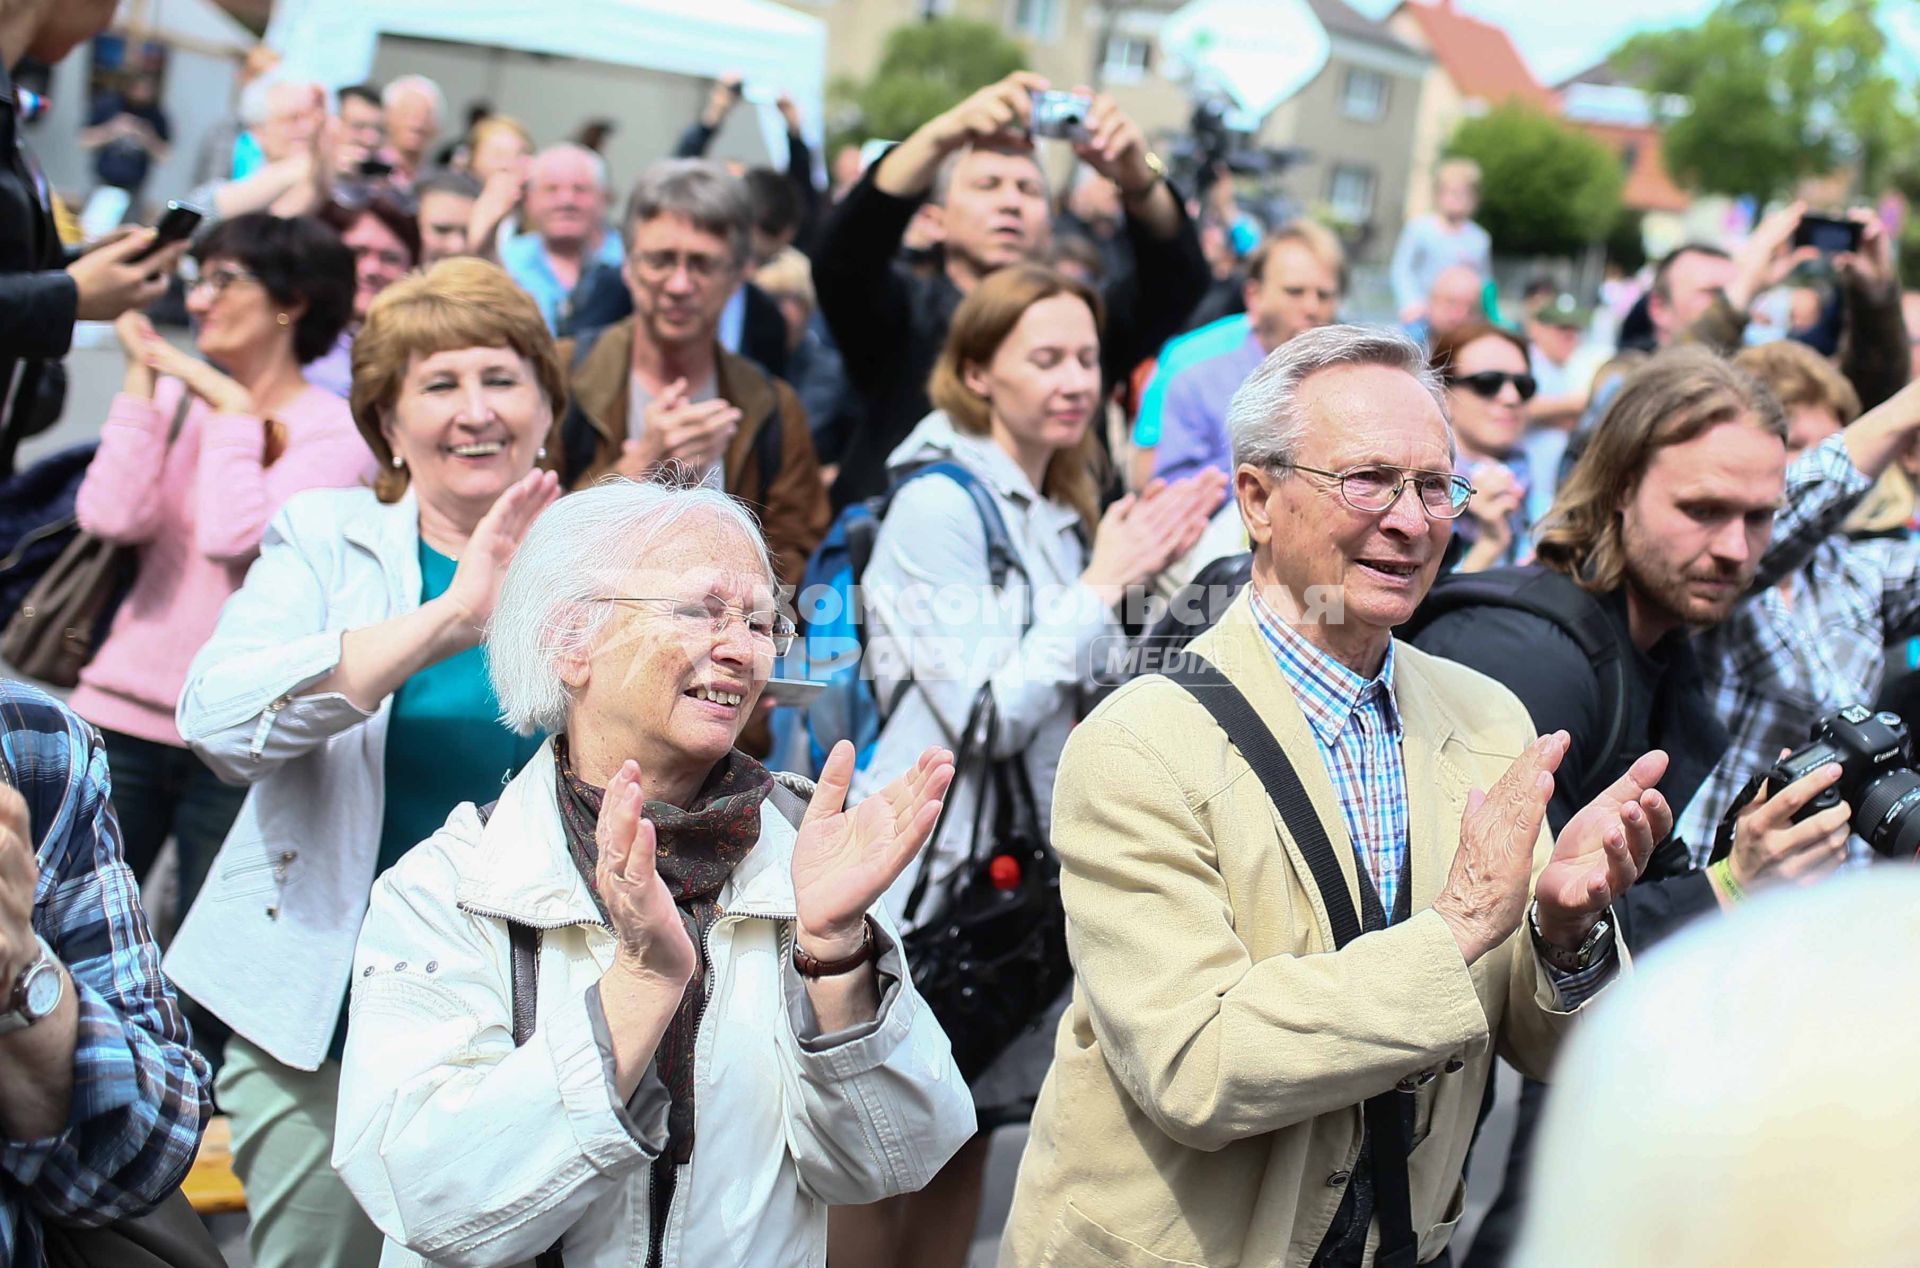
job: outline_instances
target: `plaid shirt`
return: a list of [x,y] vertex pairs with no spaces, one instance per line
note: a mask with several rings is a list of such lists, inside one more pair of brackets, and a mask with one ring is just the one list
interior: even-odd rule
[[[1407,790],[1400,718],[1393,694],[1394,649],[1390,640],[1380,673],[1368,680],[1299,637],[1264,602],[1256,589],[1250,588],[1256,622],[1304,713],[1338,797],[1350,837],[1377,890],[1387,923],[1392,923],[1408,850]],[[1612,977],[1617,957],[1610,938],[1591,965],[1572,974],[1542,962],[1559,1006],[1572,1009],[1596,994]]]
[[1371,877],[1388,924],[1394,919],[1398,888],[1406,862],[1408,830],[1406,777],[1401,745],[1402,727],[1392,693],[1394,656],[1391,641],[1380,672],[1368,680],[1295,634],[1265,603],[1255,589],[1251,601],[1257,625],[1291,687],[1314,736],[1322,760],[1333,783],[1355,852]]
[[210,1106],[206,1065],[188,1046],[188,1028],[160,968],[160,954],[149,932],[111,807],[106,753],[96,732],[57,701],[17,682],[0,680],[0,768],[27,801],[39,872],[32,925],[67,969],[77,996],[78,1024],[69,1120],[58,1136],[24,1141],[0,1138],[0,1261],[19,1268],[42,1263],[40,1222],[43,1217],[96,1226],[146,1211],[177,1187],[193,1160]]
[[1698,863],[1709,857],[1718,823],[1749,776],[1770,767],[1783,749],[1804,745],[1815,720],[1849,704],[1874,702],[1880,692],[1888,644],[1920,631],[1920,543],[1903,539],[1850,540],[1831,534],[1871,484],[1850,462],[1837,437],[1809,451],[1788,470],[1787,499],[1801,519],[1826,530],[1809,560],[1780,586],[1770,586],[1744,599],[1727,621],[1699,636],[1699,648],[1714,706],[1732,736],[1730,746],[1684,812],[1677,830]]

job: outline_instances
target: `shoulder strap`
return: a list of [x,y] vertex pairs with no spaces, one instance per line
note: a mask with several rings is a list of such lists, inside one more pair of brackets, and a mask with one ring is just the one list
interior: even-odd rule
[[812,795],[812,782],[786,772],[773,772],[773,782],[768,799],[796,831],[800,827]]
[[[1164,674],[1192,694],[1212,715],[1260,779],[1304,855],[1327,910],[1337,951],[1361,935],[1361,927],[1326,831],[1286,753],[1240,690],[1208,660],[1188,652]],[[1382,1233],[1374,1262],[1377,1268],[1415,1268],[1418,1244],[1412,1229],[1408,1158],[1411,1151],[1410,1094],[1394,1089],[1367,1099],[1362,1105],[1374,1195],[1374,1212]]]
[[985,534],[991,584],[997,588],[1004,585],[1009,574],[1020,567],[1008,530],[992,493],[974,473],[956,461],[943,460],[920,468],[905,478],[911,480],[930,474],[943,475],[962,487],[973,501]]
[[186,390],[185,384],[171,420],[167,443],[168,449],[176,441],[183,427],[193,399],[193,392]]
[[1189,692],[1214,718],[1257,775],[1305,857],[1328,914],[1337,951],[1359,937],[1363,930],[1329,837],[1293,765],[1249,701],[1229,679],[1207,660],[1189,652],[1164,671],[1166,676]]
[[[542,932],[533,926],[513,921],[507,921],[510,944],[510,1007],[512,1042],[515,1048],[523,1047],[530,1040],[535,1028],[538,985],[538,957]],[[564,1268],[560,1240],[535,1257],[535,1268]],[[480,823],[484,828],[498,804],[498,800],[476,808]]]

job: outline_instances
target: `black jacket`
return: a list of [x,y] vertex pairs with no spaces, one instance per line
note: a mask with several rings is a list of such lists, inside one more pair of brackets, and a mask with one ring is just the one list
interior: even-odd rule
[[[884,491],[889,453],[929,411],[928,380],[962,295],[944,272],[924,279],[894,265],[902,237],[923,199],[893,197],[873,185],[877,162],[827,218],[813,264],[818,302],[842,354],[850,384],[861,394],[866,408],[841,455],[840,472],[832,491],[835,509]],[[1109,282],[1104,291],[1105,321],[1101,347],[1103,382],[1110,388],[1184,326],[1187,315],[1207,289],[1210,277],[1193,225],[1182,208],[1180,228],[1170,239],[1157,239],[1129,216],[1126,226],[1136,265],[1132,274]]]
[[11,76],[0,66],[0,410],[0,477],[11,473],[18,443],[56,423],[64,398],[65,379],[59,362],[69,350],[77,311],[77,286],[65,271],[66,257],[34,162],[21,136],[17,103]]
[[[1571,637],[1546,618],[1510,608],[1481,607],[1458,610],[1436,617],[1414,636],[1415,646],[1483,672],[1511,690],[1528,710],[1537,731],[1567,730],[1572,741],[1555,777],[1556,793],[1548,808],[1548,824],[1557,835],[1584,803],[1583,790],[1610,783],[1644,752],[1657,747],[1669,753],[1669,768],[1658,786],[1677,816],[1684,809],[1728,746],[1728,736],[1706,694],[1703,672],[1684,631],[1672,632],[1647,653],[1638,652],[1629,635],[1624,591],[1600,597],[1614,625],[1627,671],[1627,718],[1622,740],[1611,755],[1597,753],[1613,701],[1603,697],[1598,675]],[[1637,953],[1717,903],[1704,873],[1693,868],[1685,845],[1671,837],[1657,848],[1641,881],[1614,905],[1622,936]]]

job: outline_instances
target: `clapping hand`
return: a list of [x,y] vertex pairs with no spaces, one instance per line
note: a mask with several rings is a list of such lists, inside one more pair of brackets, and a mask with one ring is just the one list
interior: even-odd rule
[[23,796],[9,784],[0,783],[0,980],[9,987],[39,954],[31,919],[39,875],[30,828],[28,808]]
[[1226,476],[1216,469],[1210,468],[1175,481],[1153,480],[1136,495],[1124,496],[1108,508],[1098,527],[1083,582],[1114,603],[1126,586],[1146,580],[1193,549],[1226,495]]
[[656,828],[644,817],[639,764],[627,759],[605,789],[595,832],[597,855],[595,885],[613,927],[616,942],[615,965],[635,980],[655,982],[677,991],[684,988],[697,966],[696,950],[678,908],[656,868]]
[[866,914],[919,851],[933,830],[955,770],[952,754],[942,748],[927,748],[912,768],[850,810],[844,806],[854,770],[854,746],[842,739],[829,754],[797,835],[791,871],[796,899],[796,937],[801,948],[821,960],[840,959],[857,952],[863,940]]
[[1571,819],[1556,839],[1552,856],[1535,885],[1540,933],[1551,945],[1570,950],[1578,947],[1601,914],[1640,877],[1654,846],[1671,830],[1674,812],[1654,786],[1667,770],[1668,756],[1655,749],[1641,756],[1625,773]]
[[1554,788],[1553,776],[1566,752],[1569,738],[1564,731],[1535,739],[1487,792],[1471,791],[1461,825],[1459,842],[1445,883],[1433,903],[1433,909],[1447,923],[1468,965],[1473,963],[1511,936],[1524,914],[1534,847]]
[[476,638],[490,618],[508,568],[534,519],[560,496],[558,476],[552,471],[534,470],[518,480],[497,498],[468,540],[453,577],[443,597],[454,606]]

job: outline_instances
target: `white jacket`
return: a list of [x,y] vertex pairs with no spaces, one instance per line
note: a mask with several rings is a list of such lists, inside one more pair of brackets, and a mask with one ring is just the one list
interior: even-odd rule
[[383,505],[365,488],[307,491],[289,500],[271,522],[245,582],[224,607],[214,634],[193,660],[175,715],[180,734],[224,781],[254,785],[162,965],[175,984],[276,1060],[301,1070],[319,1069],[347,991],[353,949],[376,869],[384,805],[384,752],[390,703],[369,714],[340,694],[295,695],[337,667],[343,633],[413,610],[419,604],[418,513],[414,495]]
[[[1112,612],[1079,579],[1088,559],[1077,510],[1042,497],[1011,457],[988,437],[961,433],[938,411],[925,418],[888,458],[891,471],[945,459],[955,461],[980,478],[995,498],[1019,563],[1008,586],[1030,585],[1036,594],[1032,622],[1022,638],[1020,604],[974,602],[990,592],[984,529],[971,496],[952,480],[932,475],[907,483],[892,500],[861,583],[875,693],[884,707],[892,702],[910,662],[914,682],[892,707],[868,766],[856,778],[855,795],[869,795],[912,766],[924,748],[936,745],[957,751],[970,708],[982,685],[991,682],[998,718],[995,757],[1022,756],[1044,830],[1048,827],[1055,771],[1103,640],[1122,634]],[[966,859],[975,819],[992,812],[981,796],[982,769],[977,764],[951,787],[939,834],[887,893],[888,911],[901,918],[919,867],[931,865],[935,884]],[[915,916],[922,923],[934,914],[931,896]],[[955,587],[951,608],[937,597],[948,586]]]
[[[550,743],[513,779],[484,827],[470,804],[377,882],[358,949],[333,1163],[366,1212],[389,1238],[382,1265],[505,1265],[526,1263],[561,1237],[567,1268],[643,1265],[648,1249],[650,1163],[665,1145],[666,1095],[651,1072],[630,1107],[616,1109],[610,1054],[596,1038],[587,996],[613,959],[614,941],[564,844]],[[791,955],[793,829],[770,801],[762,806],[760,840],[720,892],[721,916],[708,936],[709,996],[695,1050],[697,1122],[693,1158],[676,1183],[664,1245],[664,1264],[717,1268],[825,1264],[827,1204],[859,1204],[923,1187],[975,1129],[972,1105],[942,1030],[912,988],[890,923],[881,913],[883,1000],[876,1020],[821,1040]],[[535,1031],[524,1048],[512,1047],[509,920],[542,928]]]

